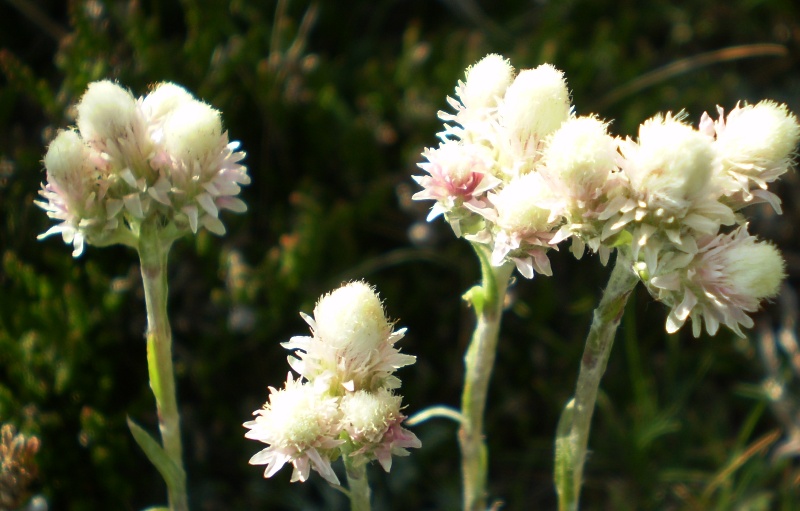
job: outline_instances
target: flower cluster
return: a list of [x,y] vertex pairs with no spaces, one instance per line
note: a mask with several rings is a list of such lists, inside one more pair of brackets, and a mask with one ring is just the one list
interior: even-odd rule
[[397,369],[415,363],[415,357],[401,353],[393,346],[404,336],[405,328],[395,331],[375,290],[364,282],[357,281],[345,285],[321,298],[315,307],[313,317],[300,313],[310,326],[312,335],[294,337],[282,346],[295,352],[289,356],[289,364],[301,377],[295,380],[290,372],[283,390],[270,387],[269,400],[262,409],[255,411],[256,419],[243,424],[249,431],[244,436],[270,445],[251,458],[250,464],[267,466],[263,477],[270,477],[288,462],[294,466],[292,481],[306,481],[312,468],[329,482],[338,485],[339,481],[330,464],[340,456],[347,456],[354,465],[377,460],[386,471],[390,471],[393,455],[408,455],[407,449],[421,447],[417,437],[401,425],[405,417],[401,411],[402,397],[392,392],[400,386],[400,380],[393,374]]
[[73,243],[76,258],[82,253],[85,243],[101,246],[116,243],[135,245],[139,228],[144,221],[153,220],[173,237],[204,228],[215,234],[224,234],[225,229],[219,218],[219,210],[246,211],[246,205],[237,196],[241,186],[251,182],[245,168],[239,163],[246,154],[238,150],[239,142],[229,142],[227,132],[223,130],[220,112],[195,98],[183,88],[171,83],[156,84],[148,95],[137,99],[129,91],[110,81],[92,82],[77,105],[77,129],[61,130],[50,144],[44,160],[48,183],[43,184],[40,194],[45,200],[36,202],[58,223],[39,237],[60,233],[66,243]]
[[[423,189],[412,198],[436,201],[427,220],[443,215],[457,236],[490,248],[492,265],[514,264],[523,277],[532,278],[535,273],[552,275],[547,251],[570,239],[572,253],[580,259],[587,247],[606,263],[612,251],[622,246],[631,255],[635,269],[653,296],[671,306],[668,331],[677,330],[689,316],[694,319],[694,335],[699,335],[701,317],[712,335],[722,322],[741,336],[739,325],[750,326],[752,322],[746,313],[756,310],[761,299],[774,297],[784,274],[784,264],[777,250],[749,235],[742,209],[752,203],[769,203],[780,213],[780,200],[767,186],[790,168],[800,135],[798,120],[786,107],[770,101],[738,106],[726,115],[720,107],[717,121],[704,113],[697,129],[686,122],[684,113],[657,115],[640,124],[637,138],[611,136],[607,123],[595,116],[575,116],[564,74],[548,64],[516,73],[508,61],[498,55],[489,55],[466,70],[466,79],[456,86],[456,98],[447,98],[455,113],[439,112],[445,126],[439,147],[424,149],[423,175],[413,177]],[[756,258],[751,265],[740,262],[749,258]],[[763,283],[752,287],[742,281]]]

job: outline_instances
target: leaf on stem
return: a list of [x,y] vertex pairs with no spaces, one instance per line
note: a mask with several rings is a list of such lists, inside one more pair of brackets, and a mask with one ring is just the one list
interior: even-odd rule
[[[151,435],[138,425],[129,417],[127,417],[127,424],[135,440],[150,461],[156,468],[160,472],[168,487],[172,488],[176,487],[184,479],[183,470],[172,461],[162,446]],[[147,511],[158,511],[167,508],[157,507]]]

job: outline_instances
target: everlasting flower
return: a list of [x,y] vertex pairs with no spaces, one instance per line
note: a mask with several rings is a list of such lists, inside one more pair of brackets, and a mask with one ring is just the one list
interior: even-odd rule
[[345,285],[321,298],[314,310],[314,318],[301,314],[312,330],[312,336],[298,336],[281,345],[288,349],[297,350],[288,360],[292,368],[307,379],[316,381],[336,391],[374,390],[379,387],[398,388],[401,382],[392,374],[397,369],[415,362],[415,357],[401,353],[393,345],[404,336],[405,329],[393,331],[393,324],[386,318],[381,301],[373,288],[363,282],[356,281]]
[[676,332],[690,316],[693,321],[693,334],[699,336],[703,319],[709,335],[715,335],[720,324],[724,324],[737,334],[744,337],[740,325],[749,328],[753,326],[753,320],[746,314],[756,311],[761,301],[776,296],[782,281],[785,277],[785,264],[778,250],[772,245],[759,241],[747,232],[747,226],[743,225],[731,233],[703,237],[698,242],[698,252],[692,257],[686,254],[671,254],[665,257],[654,266],[647,268],[646,283],[652,294],[671,308],[667,323],[667,332]]
[[[728,196],[739,194],[741,198],[733,203],[739,208],[751,202],[754,196],[773,205],[780,212],[780,201],[775,195],[767,191],[767,185],[778,178],[787,171],[792,162],[791,158],[800,140],[800,126],[796,116],[790,113],[785,105],[780,105],[766,99],[754,105],[737,106],[725,117],[723,109],[718,107],[719,119],[714,121],[705,113],[701,122],[701,130],[707,135],[716,139],[715,145],[721,157],[722,166],[716,177]],[[757,189],[751,192],[751,183],[756,185]]]
[[429,176],[412,176],[424,189],[413,196],[414,200],[432,199],[437,201],[432,208],[428,217],[429,221],[444,213],[456,235],[460,237],[462,233],[461,219],[456,210],[467,203],[479,206],[484,204],[479,200],[487,191],[500,185],[502,181],[491,174],[493,162],[489,149],[480,145],[449,141],[442,144],[436,149],[426,149],[422,155],[429,161],[417,165],[427,172]]
[[342,409],[344,429],[357,449],[348,455],[355,457],[361,457],[364,463],[376,458],[387,473],[391,470],[392,455],[408,456],[407,448],[418,448],[422,445],[413,433],[400,426],[405,417],[400,411],[401,397],[393,395],[388,389],[383,388],[375,392],[359,391],[348,394],[342,398],[340,409]]
[[289,373],[284,389],[280,390],[270,387],[269,401],[261,409],[254,412],[255,420],[243,424],[249,430],[244,437],[260,441],[270,445],[249,459],[252,465],[266,465],[264,477],[269,478],[279,471],[287,462],[294,466],[291,482],[308,480],[311,467],[330,483],[338,485],[339,481],[331,466],[331,456],[338,456],[336,448],[344,442],[338,438],[340,431],[340,415],[336,398],[326,397],[320,393],[312,386],[293,379]]
[[[550,242],[556,244],[573,236],[572,252],[577,258],[581,257],[584,251],[584,244],[588,243],[593,251],[601,250],[601,234],[604,223],[599,218],[611,196],[624,186],[617,173],[617,141],[607,133],[607,124],[594,117],[583,116],[572,118],[564,123],[546,142],[542,157],[543,165],[542,174],[552,192],[553,201],[549,206],[556,215],[565,217],[566,222]],[[603,252],[603,259],[607,259],[608,254]]]
[[239,163],[245,155],[238,150],[238,142],[229,143],[227,133],[223,131],[219,112],[196,99],[182,87],[169,83],[158,84],[147,96],[136,100],[130,92],[109,80],[91,83],[77,106],[77,131],[61,131],[49,148],[44,161],[49,180],[40,193],[46,199],[36,203],[62,223],[48,230],[43,236],[59,232],[67,243],[74,243],[76,256],[82,252],[84,241],[97,245],[116,243],[135,245],[141,223],[150,220],[160,225],[165,237],[175,238],[187,231],[196,232],[201,226],[216,234],[223,234],[225,230],[218,213],[224,208],[239,213],[247,208],[237,196],[241,186],[250,183],[246,168]]

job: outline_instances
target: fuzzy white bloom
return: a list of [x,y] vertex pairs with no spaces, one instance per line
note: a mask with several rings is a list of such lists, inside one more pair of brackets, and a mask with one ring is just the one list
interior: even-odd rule
[[458,96],[464,107],[469,109],[484,108],[491,108],[497,106],[498,100],[503,96],[513,79],[514,69],[508,60],[497,54],[489,54],[477,63],[467,68],[465,82],[457,88]]
[[515,179],[510,182],[496,194],[492,195],[491,200],[497,211],[496,223],[504,231],[524,234],[536,232],[547,232],[551,229],[550,211],[542,207],[536,199],[542,196],[542,188],[544,184],[540,176],[536,174],[528,174]]
[[543,159],[548,172],[556,175],[575,192],[576,197],[588,197],[597,189],[604,185],[608,177],[609,171],[615,168],[617,156],[617,143],[607,132],[607,124],[596,117],[590,116],[582,116],[569,119],[550,137],[543,151]]
[[341,430],[340,414],[337,399],[320,394],[313,386],[293,379],[290,372],[284,389],[280,390],[270,387],[269,401],[260,409],[254,412],[255,420],[244,423],[244,427],[250,429],[244,436],[270,445],[253,456],[249,462],[253,465],[266,465],[264,477],[269,478],[279,471],[285,463],[291,463],[294,467],[291,482],[308,480],[311,467],[332,484],[340,484],[331,466],[331,458],[338,456],[338,446],[344,442],[338,438]]
[[37,238],[41,239],[60,232],[65,243],[72,243],[74,247],[73,256],[78,257],[83,252],[85,239],[98,231],[97,227],[104,220],[105,216],[99,203],[98,193],[102,193],[98,186],[99,171],[92,166],[90,150],[74,130],[65,130],[59,132],[48,148],[44,161],[47,172],[47,184],[42,186],[41,195],[46,201],[34,201],[38,206],[42,207],[50,218],[62,222],[55,225]]
[[542,64],[536,68],[521,71],[507,90],[498,112],[501,124],[523,142],[533,139],[541,139],[552,133],[565,121],[569,118],[570,108],[570,97],[565,78],[563,73],[550,64]]
[[720,324],[724,324],[738,335],[744,337],[740,325],[749,328],[753,326],[753,320],[746,314],[757,311],[760,301],[776,296],[782,281],[785,277],[785,264],[779,250],[771,244],[760,242],[747,232],[747,226],[743,225],[731,233],[704,237],[698,240],[698,251],[695,255],[674,253],[666,255],[656,265],[647,267],[645,282],[653,295],[671,308],[666,327],[669,333],[677,331],[690,316],[693,321],[693,332],[696,337],[700,335],[703,321],[709,334],[715,335]]
[[657,116],[640,125],[638,150],[630,154],[626,154],[629,164],[624,167],[632,187],[640,196],[655,196],[671,202],[678,203],[704,193],[712,173],[715,154],[710,140],[702,134],[674,117],[669,115],[665,117]]
[[733,207],[739,209],[755,202],[766,202],[772,205],[776,212],[781,213],[780,199],[767,189],[769,183],[777,179],[786,172],[791,165],[800,136],[800,125],[795,115],[789,112],[785,105],[766,100],[754,105],[737,106],[725,117],[723,108],[718,107],[719,119],[715,122],[704,112],[699,129],[711,138],[716,138],[715,146],[721,158],[721,167],[714,177]]
[[[240,162],[246,154],[238,150],[239,142],[229,142],[227,132],[223,132],[220,112],[195,98],[179,85],[160,83],[147,96],[136,100],[130,92],[109,80],[91,83],[77,106],[79,131],[70,135],[72,143],[79,139],[84,146],[81,164],[77,152],[66,154],[62,142],[56,143],[51,154],[45,158],[49,184],[40,193],[48,202],[37,202],[51,217],[67,221],[46,233],[61,232],[66,242],[73,242],[76,247],[75,256],[81,252],[84,240],[96,245],[123,243],[136,246],[140,223],[156,217],[165,237],[176,238],[186,231],[197,232],[200,227],[220,235],[226,232],[218,214],[222,210],[244,212],[247,206],[237,196],[241,186],[250,182],[246,169]],[[74,202],[66,205],[64,183],[58,184],[66,166],[83,178],[72,177],[74,183],[90,182],[95,191],[92,199],[97,207],[82,206],[84,211]],[[57,213],[68,206],[70,211]]]
[[416,358],[399,352],[393,345],[404,336],[405,329],[393,331],[393,325],[386,317],[381,301],[374,289],[366,283],[357,281],[345,285],[321,298],[314,310],[314,318],[300,313],[312,330],[312,336],[296,336],[281,345],[288,349],[297,350],[289,359],[290,366],[300,374],[335,393],[341,393],[345,390],[352,392],[360,389],[373,390],[380,387],[399,388],[400,380],[392,374],[399,368],[414,363]]
[[615,138],[607,133],[607,124],[592,115],[569,118],[546,142],[542,159],[544,167],[541,171],[552,191],[553,201],[549,206],[554,213],[565,218],[565,223],[550,242],[556,244],[573,236],[572,251],[577,258],[582,257],[586,243],[594,252],[601,252],[602,261],[607,260],[608,250],[601,250],[601,235],[604,223],[598,219],[613,195],[625,186],[617,174],[618,144]]
[[348,394],[342,398],[340,406],[343,418],[344,429],[357,449],[352,452],[349,456],[360,457],[363,463],[376,459],[387,473],[391,470],[392,455],[404,456],[408,454],[407,448],[419,448],[421,444],[418,438],[411,432],[402,427],[401,424],[405,417],[400,410],[402,397],[393,395],[388,389],[381,388],[376,393],[361,391]]
[[77,106],[77,126],[84,140],[102,140],[107,139],[114,140],[127,137],[132,126],[138,122],[138,117],[136,101],[131,93],[117,84],[108,80],[90,83],[87,89]]
[[165,150],[176,158],[183,161],[204,160],[208,154],[218,150],[219,142],[222,131],[222,125],[219,111],[204,103],[196,100],[180,101],[177,107],[169,113],[164,123],[163,129],[165,142]]

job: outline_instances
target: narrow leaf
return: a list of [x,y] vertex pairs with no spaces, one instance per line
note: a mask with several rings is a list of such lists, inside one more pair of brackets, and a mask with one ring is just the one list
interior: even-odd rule
[[[130,430],[135,440],[150,461],[156,468],[162,476],[168,487],[173,488],[178,486],[185,477],[182,469],[173,462],[160,444],[146,431],[138,425],[128,416],[127,421]],[[167,508],[153,508],[154,511]]]

